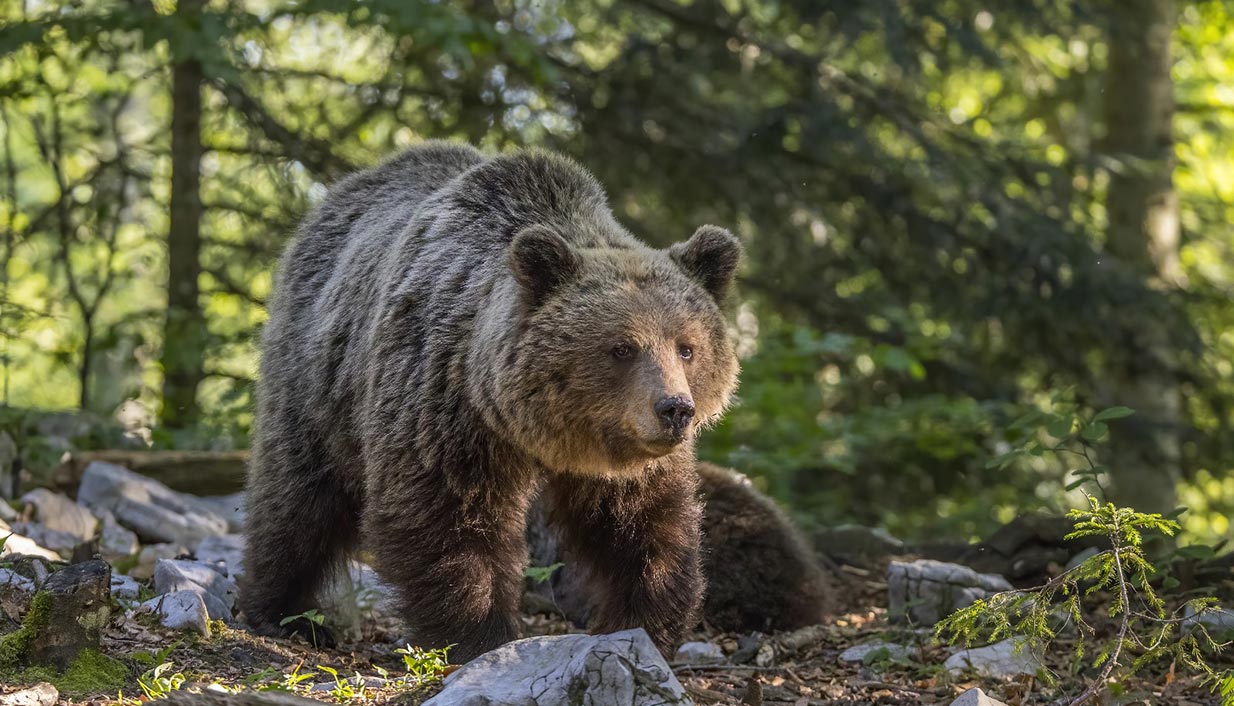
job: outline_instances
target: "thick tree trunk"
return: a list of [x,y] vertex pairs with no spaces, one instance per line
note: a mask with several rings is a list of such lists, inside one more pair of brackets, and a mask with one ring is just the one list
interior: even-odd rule
[[[1121,0],[1111,4],[1113,11],[1105,96],[1106,152],[1122,166],[1111,172],[1107,202],[1108,218],[1107,249],[1120,260],[1139,271],[1145,280],[1163,287],[1180,286],[1178,201],[1172,185],[1174,88],[1171,77],[1171,38],[1175,25],[1175,10],[1172,0]],[[1135,408],[1138,414],[1113,426],[1110,466],[1117,501],[1147,511],[1161,511],[1173,509],[1179,468],[1178,424],[1181,398],[1171,372],[1167,323],[1145,320],[1136,345],[1143,364],[1121,372],[1112,402]]]
[[[206,325],[199,301],[201,200],[199,188],[202,147],[200,132],[202,71],[201,63],[195,58],[181,54],[182,47],[172,46],[173,58],[171,142],[172,166],[168,244],[168,303],[164,329],[162,364],[164,375],[160,421],[169,428],[182,428],[194,422],[197,416],[196,388],[203,377],[203,351],[206,340]],[[182,20],[195,21],[201,7],[201,0],[181,0],[178,12]]]

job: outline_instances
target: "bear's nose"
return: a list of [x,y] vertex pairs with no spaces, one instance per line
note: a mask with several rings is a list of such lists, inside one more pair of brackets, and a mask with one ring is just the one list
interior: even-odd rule
[[682,396],[669,396],[661,399],[655,406],[655,412],[667,428],[676,434],[680,435],[695,413],[694,403],[689,398]]

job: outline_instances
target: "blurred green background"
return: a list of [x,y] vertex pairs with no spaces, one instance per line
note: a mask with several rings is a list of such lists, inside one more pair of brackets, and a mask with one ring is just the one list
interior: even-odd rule
[[1099,451],[1119,499],[1150,511],[1185,505],[1186,542],[1215,542],[1229,536],[1234,476],[1234,3],[1154,0],[1031,1],[633,0],[210,0],[0,0],[0,353],[3,405],[22,412],[78,409],[121,422],[157,448],[243,448],[253,423],[252,387],[273,262],[297,221],[338,177],[426,138],[462,139],[494,151],[534,144],[571,154],[599,176],[620,219],[654,245],[682,240],[704,221],[725,225],[740,236],[749,251],[731,313],[744,364],[739,404],[702,442],[702,456],[744,470],[808,523],[876,523],[906,538],[979,536],[1021,511],[1064,509],[1081,499],[1067,485],[1065,458],[1028,455],[1002,468],[989,462],[1019,442],[1008,425],[1030,409],[1132,407],[1138,414],[1115,422]]

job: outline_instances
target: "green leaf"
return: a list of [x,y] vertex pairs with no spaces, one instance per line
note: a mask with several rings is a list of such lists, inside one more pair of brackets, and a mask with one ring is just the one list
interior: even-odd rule
[[1100,422],[1094,422],[1085,428],[1081,433],[1081,437],[1088,441],[1100,441],[1108,432],[1108,426]]
[[1180,557],[1190,559],[1209,559],[1215,556],[1214,550],[1211,546],[1198,544],[1179,547],[1175,553]]
[[549,580],[555,571],[564,565],[559,562],[548,566],[542,567],[527,567],[524,572],[525,577],[537,584],[542,583]]
[[1115,406],[1103,410],[1094,416],[1091,423],[1095,424],[1101,422],[1128,417],[1135,413],[1133,409],[1123,406]]
[[1057,439],[1063,439],[1068,437],[1072,434],[1072,430],[1074,425],[1074,420],[1069,417],[1064,417],[1054,420],[1047,428],[1047,433],[1051,436]]

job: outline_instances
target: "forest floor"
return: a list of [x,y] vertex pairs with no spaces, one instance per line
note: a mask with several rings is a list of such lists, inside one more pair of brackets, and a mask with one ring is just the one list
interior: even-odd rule
[[[975,686],[1012,706],[1036,704],[1067,704],[1088,685],[1082,677],[1065,677],[1050,687],[1034,676],[1005,681],[950,674],[942,665],[951,650],[935,642],[929,632],[890,626],[886,618],[886,585],[869,572],[846,576],[849,610],[825,625],[785,634],[756,636],[759,654],[748,664],[671,664],[676,675],[696,703],[813,706],[949,704],[963,692]],[[127,664],[135,675],[146,671],[145,682],[158,690],[199,689],[215,684],[231,689],[285,688],[324,702],[362,704],[420,704],[441,689],[435,684],[414,688],[379,685],[360,690],[335,683],[328,670],[336,670],[340,679],[357,675],[368,679],[405,673],[405,667],[388,630],[378,628],[381,639],[344,644],[334,649],[317,649],[303,641],[262,637],[214,621],[210,638],[178,635],[144,620],[119,615],[104,634],[103,652]],[[1176,674],[1166,665],[1146,670],[1140,677],[1110,686],[1110,695],[1095,703],[1165,706],[1214,706],[1220,699],[1195,675]],[[895,659],[879,652],[862,662],[843,662],[838,657],[845,648],[871,641],[893,641],[911,648],[907,656]],[[79,693],[61,702],[74,704],[135,703],[150,700],[134,679],[118,693]],[[536,615],[523,617],[528,636],[579,632],[562,618]],[[751,645],[751,637],[702,630],[692,638],[713,642],[727,654]],[[1068,674],[1069,647],[1065,640],[1057,643],[1045,663],[1059,675]],[[149,670],[163,662],[170,664],[160,673],[166,684],[157,685]],[[20,684],[0,685],[0,695],[19,689]]]

